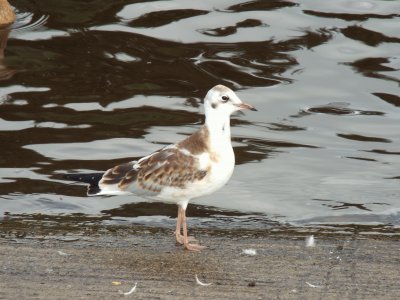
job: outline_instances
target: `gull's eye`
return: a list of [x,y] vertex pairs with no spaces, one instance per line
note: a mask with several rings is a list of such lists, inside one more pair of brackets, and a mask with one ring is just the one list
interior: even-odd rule
[[223,96],[222,97],[222,103],[226,103],[229,99],[229,97],[225,95]]

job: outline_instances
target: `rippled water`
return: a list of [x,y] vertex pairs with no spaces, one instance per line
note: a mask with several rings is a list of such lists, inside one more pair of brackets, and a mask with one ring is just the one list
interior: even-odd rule
[[219,82],[233,88],[243,100],[256,106],[260,112],[233,117],[232,130],[237,163],[233,177],[226,187],[211,196],[195,200],[189,215],[195,215],[205,222],[229,219],[229,224],[249,219],[262,226],[263,220],[304,224],[323,223],[400,224],[400,129],[400,75],[400,2],[396,1],[210,1],[29,1],[14,1],[17,11],[17,21],[9,32],[2,29],[0,65],[0,133],[2,141],[0,163],[0,215],[63,214],[80,214],[147,223],[168,222],[176,214],[174,206],[143,203],[143,199],[133,196],[87,198],[85,187],[64,182],[59,175],[67,172],[102,171],[119,163],[140,157],[169,143],[178,141],[198,128],[203,121],[201,101],[208,89]]

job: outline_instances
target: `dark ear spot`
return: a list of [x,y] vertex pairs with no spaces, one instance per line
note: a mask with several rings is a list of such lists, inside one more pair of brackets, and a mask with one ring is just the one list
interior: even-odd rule
[[211,105],[214,110],[217,106],[217,104],[216,103],[212,103]]

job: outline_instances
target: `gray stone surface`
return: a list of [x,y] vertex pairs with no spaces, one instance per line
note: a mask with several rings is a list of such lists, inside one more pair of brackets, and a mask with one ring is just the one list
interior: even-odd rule
[[[200,253],[187,252],[175,244],[172,231],[143,229],[136,231],[119,229],[115,232],[98,230],[90,234],[62,234],[49,233],[21,236],[3,233],[0,239],[0,299],[112,299],[122,297],[138,299],[398,299],[400,292],[400,242],[396,236],[384,239],[372,236],[334,234],[315,236],[316,247],[305,247],[305,236],[291,232],[276,234],[256,234],[224,232],[213,232],[209,230],[197,231],[196,234],[208,248]],[[131,295],[125,296],[119,293],[129,291],[137,281],[137,288]],[[213,285],[203,286],[196,284],[195,273],[202,281]],[[257,253],[253,256],[244,254],[243,249],[254,249]]]

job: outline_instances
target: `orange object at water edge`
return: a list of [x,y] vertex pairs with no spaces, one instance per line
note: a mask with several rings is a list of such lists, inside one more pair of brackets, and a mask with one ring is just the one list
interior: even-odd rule
[[0,0],[0,27],[12,24],[15,20],[16,18],[15,14],[12,8],[8,2],[6,1],[8,0]]

